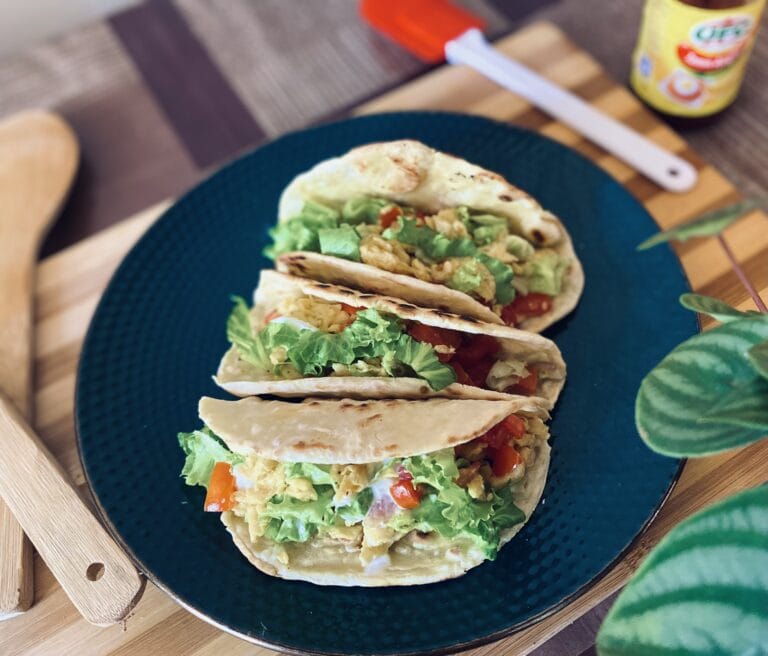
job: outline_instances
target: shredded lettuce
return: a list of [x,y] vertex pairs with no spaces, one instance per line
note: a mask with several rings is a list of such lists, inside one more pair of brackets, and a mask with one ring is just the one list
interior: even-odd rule
[[514,298],[516,293],[515,289],[512,285],[512,281],[514,277],[514,272],[510,267],[499,260],[482,252],[478,252],[475,257],[488,269],[495,279],[496,285],[495,300],[500,304],[505,305],[511,302]]
[[451,239],[444,234],[425,226],[419,226],[416,220],[401,216],[394,226],[384,231],[382,235],[385,239],[394,240],[415,246],[421,250],[427,258],[440,262],[453,257],[463,257],[473,255],[477,250],[475,245],[471,239],[465,237]]
[[396,343],[395,358],[412,369],[417,377],[425,379],[432,389],[438,391],[448,386],[456,381],[456,375],[454,369],[440,361],[434,348],[426,343],[415,340],[406,334],[402,334]]
[[345,202],[341,213],[343,221],[351,225],[356,225],[361,223],[370,224],[376,223],[382,210],[387,207],[395,205],[390,201],[382,199],[362,197],[362,198],[351,199]]
[[451,288],[469,294],[476,292],[481,286],[486,278],[490,273],[478,259],[473,258],[467,260],[457,269],[453,273],[450,278],[446,281],[446,285]]
[[311,481],[312,485],[333,485],[334,483],[330,473],[331,465],[319,465],[307,463],[291,462],[285,462],[283,466],[286,479],[293,478],[305,478]]
[[[269,230],[274,243],[265,249],[264,254],[272,259],[289,251],[312,251],[357,262],[361,261],[360,242],[369,229],[374,229],[381,210],[395,203],[377,198],[348,199],[340,211],[315,202],[305,202],[300,213]],[[479,248],[495,241],[508,224],[503,218],[488,214],[472,215],[467,207],[458,207],[455,211],[472,236],[453,239],[406,216],[401,216],[394,225],[383,231],[382,237],[416,247],[422,257],[435,262],[442,262],[454,257],[475,257],[490,271],[496,282],[496,302],[505,305],[513,299],[515,294],[511,281],[514,274],[511,268],[499,260],[481,252]],[[510,252],[527,252],[525,245],[516,240],[507,243]],[[454,288],[471,294],[471,280],[463,279],[460,285],[454,280]],[[538,274],[536,280],[544,280]]]
[[527,260],[533,256],[535,252],[534,246],[524,238],[517,235],[508,235],[505,246],[508,253],[514,256],[519,260],[523,261]]
[[360,262],[360,244],[361,238],[352,226],[347,224],[343,224],[336,228],[323,228],[318,231],[319,244],[321,253],[353,261]]
[[320,528],[330,526],[335,523],[335,512],[332,506],[334,492],[332,486],[316,486],[317,499],[310,501],[302,501],[289,496],[276,495],[268,502],[259,519],[268,521],[265,532],[266,536],[278,542],[304,542],[317,533]]
[[496,240],[505,229],[505,226],[500,224],[496,224],[492,225],[482,225],[474,229],[472,233],[474,242],[479,246],[482,246],[490,244]]
[[218,437],[209,428],[205,428],[188,433],[179,432],[178,437],[179,444],[186,456],[181,475],[185,480],[186,484],[191,486],[200,485],[207,488],[214,466],[216,462],[227,462],[234,465],[243,461],[243,457],[230,451]]
[[412,528],[425,532],[435,531],[447,538],[462,536],[472,539],[490,559],[496,558],[502,530],[523,522],[526,516],[514,503],[509,487],[491,492],[489,501],[478,501],[471,498],[467,490],[455,483],[458,471],[452,448],[430,454],[414,456],[396,461],[394,468],[399,465],[412,474],[414,483],[429,485],[430,492],[423,497],[418,507],[411,511],[399,513],[391,521],[390,525],[399,530],[408,530]]
[[231,298],[235,304],[228,318],[226,330],[228,340],[236,347],[241,358],[246,361],[266,371],[272,371],[272,366],[269,359],[269,353],[262,340],[254,338],[248,306],[242,297],[234,296]]
[[335,365],[351,365],[361,360],[377,359],[387,376],[403,375],[403,368],[413,371],[416,376],[425,379],[434,390],[440,390],[456,381],[456,376],[453,368],[440,362],[433,346],[415,340],[406,333],[402,321],[396,317],[384,315],[371,308],[358,312],[355,321],[342,332],[334,334],[300,328],[286,322],[271,322],[256,334],[251,327],[247,306],[241,298],[235,297],[235,305],[227,323],[227,335],[242,359],[264,372],[279,374],[279,366],[270,361],[270,354],[283,348],[288,360],[302,376],[321,376],[330,374]]
[[533,258],[525,264],[524,274],[526,278],[527,287],[529,292],[536,292],[555,296],[560,293],[568,262],[554,251],[548,249],[537,252]]
[[[493,559],[497,553],[502,530],[523,522],[526,517],[515,504],[509,487],[491,492],[487,501],[477,501],[455,482],[459,470],[451,448],[428,454],[388,460],[378,471],[371,482],[390,478],[394,480],[403,468],[411,474],[415,485],[424,485],[428,491],[422,498],[418,507],[412,510],[402,510],[394,514],[387,525],[403,533],[413,529],[425,532],[435,531],[446,538],[464,537],[472,540],[483,550],[487,557]],[[314,489],[314,498],[303,500],[283,493],[272,496],[259,516],[259,521],[264,523],[264,535],[277,542],[304,542],[319,532],[333,527],[352,526],[362,522],[373,501],[373,493],[370,484],[338,506],[334,500],[337,489],[330,466],[307,463],[281,463],[285,480],[300,478],[308,480]],[[207,486],[215,463],[224,461],[236,466],[244,461],[243,457],[228,450],[222,441],[205,427],[190,433],[179,433],[178,441],[186,456],[181,474],[188,485]]]
[[338,228],[340,215],[336,210],[320,204],[309,201],[304,203],[301,212],[296,216],[270,229],[269,234],[274,243],[264,249],[264,255],[273,260],[278,256],[284,253],[294,251],[312,251],[317,252],[320,248],[319,234],[320,229]]
[[336,508],[336,515],[348,526],[362,522],[370,507],[373,500],[373,492],[370,487],[366,487],[357,494],[345,505]]
[[301,500],[285,495],[277,495],[270,499],[265,509],[260,516],[260,521],[266,521],[265,535],[278,542],[304,542],[321,530],[340,525],[349,526],[361,522],[371,505],[373,494],[369,488],[365,488],[349,500],[345,505],[337,507],[334,501],[336,485],[330,474],[330,466],[305,463],[283,463],[286,479],[299,477],[310,480],[318,497],[313,500]]

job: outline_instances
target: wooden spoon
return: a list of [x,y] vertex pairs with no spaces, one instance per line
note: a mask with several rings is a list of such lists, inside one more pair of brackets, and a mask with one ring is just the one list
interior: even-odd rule
[[[127,591],[110,600],[113,575],[123,576],[133,601],[142,590],[142,579],[83,503],[55,461],[23,420],[31,418],[32,295],[37,254],[42,238],[55,217],[69,189],[78,165],[79,149],[73,131],[59,116],[44,111],[29,111],[0,122],[0,392],[0,449],[0,494],[9,505],[0,502],[0,620],[14,616],[29,608],[33,600],[32,550],[15,514],[66,592],[88,620],[101,625],[119,620],[128,612]],[[90,580],[97,577],[100,586]]]

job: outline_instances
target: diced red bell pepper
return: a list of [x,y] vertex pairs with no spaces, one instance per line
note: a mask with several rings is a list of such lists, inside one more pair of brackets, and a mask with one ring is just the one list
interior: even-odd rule
[[508,444],[503,444],[497,448],[491,449],[489,454],[491,458],[493,475],[497,477],[505,476],[511,472],[522,462],[522,458],[518,451],[512,446]]
[[520,439],[525,436],[526,430],[526,425],[524,419],[516,415],[512,414],[505,418],[501,423],[509,433],[513,439]]
[[409,335],[418,341],[428,343],[432,345],[446,345],[457,349],[461,343],[461,335],[455,331],[427,325],[418,322],[414,322],[409,325],[408,331]]
[[513,394],[526,395],[532,395],[536,393],[538,386],[538,375],[536,370],[531,370],[530,374],[526,377],[521,379],[516,383],[505,390],[506,391]]
[[383,229],[389,228],[403,212],[401,208],[397,206],[391,206],[393,207],[386,208],[381,211],[379,215],[379,222]]
[[518,324],[528,317],[536,316],[540,316],[548,312],[552,309],[553,301],[553,297],[546,294],[533,292],[525,295],[519,295],[509,304],[503,308],[501,316],[503,321],[508,325],[513,326]]
[[465,363],[464,365],[468,374],[472,380],[472,385],[479,387],[486,387],[486,382],[488,374],[493,366],[494,360],[490,358],[487,358],[474,363]]
[[466,368],[482,360],[496,355],[500,348],[498,341],[493,337],[485,335],[472,335],[466,337],[464,343],[458,349],[455,358]]
[[450,365],[454,370],[456,374],[458,383],[468,385],[473,385],[473,381],[460,363],[455,361],[451,361]]
[[234,505],[234,495],[236,488],[236,482],[235,478],[232,474],[232,469],[230,464],[225,462],[216,462],[209,481],[207,493],[204,504],[205,511],[212,512],[221,512],[231,510]]
[[411,509],[418,507],[421,498],[421,494],[419,490],[415,488],[411,480],[401,478],[390,487],[390,493],[396,504],[402,508]]

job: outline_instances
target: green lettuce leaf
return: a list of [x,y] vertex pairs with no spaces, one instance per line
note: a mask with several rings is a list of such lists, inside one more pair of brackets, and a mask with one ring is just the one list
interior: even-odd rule
[[[524,514],[513,502],[511,489],[507,487],[491,493],[491,499],[483,502],[472,499],[466,489],[454,483],[458,472],[453,450],[445,449],[431,454],[415,456],[397,461],[390,466],[396,469],[399,465],[412,474],[414,483],[428,485],[431,491],[423,497],[419,506],[411,511],[399,513],[393,517],[389,525],[400,530],[414,528],[426,532],[435,531],[447,538],[463,536],[473,540],[491,560],[497,555],[502,530],[520,523],[525,520]],[[379,474],[387,475],[387,469]]]
[[567,265],[567,261],[552,250],[544,250],[536,253],[533,258],[526,263],[524,271],[529,292],[535,292],[555,296],[560,294]]
[[246,361],[265,371],[272,371],[272,366],[269,357],[269,353],[262,341],[254,333],[250,321],[249,309],[245,301],[241,297],[233,296],[234,306],[227,321],[227,338],[236,348],[241,358]]
[[403,322],[395,316],[381,314],[375,309],[369,308],[359,311],[356,315],[355,321],[345,329],[344,334],[354,342],[356,351],[361,356],[368,355],[372,357],[383,355],[379,347],[383,344],[395,343],[405,331]]
[[348,526],[361,522],[367,513],[373,500],[373,491],[369,488],[365,488],[351,499],[349,504],[336,509],[337,516]]
[[436,261],[443,261],[452,257],[463,257],[472,255],[478,250],[471,239],[464,237],[456,239],[451,239],[445,235],[426,226],[419,226],[416,220],[404,217],[400,217],[396,224],[384,231],[382,235],[385,239],[394,240],[417,247],[429,258]]
[[333,488],[329,486],[316,487],[318,498],[313,501],[301,501],[292,497],[279,495],[272,498],[261,514],[261,518],[269,519],[265,535],[278,542],[304,542],[317,533],[320,528],[330,526],[335,523],[335,513],[331,504],[334,494]]
[[207,488],[215,462],[227,462],[233,465],[243,461],[243,457],[230,451],[218,437],[209,428],[205,428],[188,433],[179,432],[178,437],[179,444],[186,456],[181,475],[185,480],[186,484],[191,486],[200,485]]
[[377,223],[381,212],[384,208],[395,205],[390,201],[382,199],[362,197],[362,198],[351,199],[345,202],[341,213],[343,221],[351,225],[355,225],[363,223],[368,224],[373,224]]
[[490,271],[494,278],[496,283],[496,287],[495,300],[500,304],[505,305],[511,302],[515,297],[516,292],[512,284],[514,273],[511,267],[505,264],[496,258],[490,256],[482,252],[478,252],[475,257]]
[[533,257],[535,250],[534,246],[524,238],[517,235],[508,235],[506,242],[506,251],[521,261],[525,261]]
[[403,375],[405,368],[412,369],[416,376],[425,379],[433,389],[438,390],[456,381],[455,373],[451,367],[440,362],[433,347],[429,344],[418,342],[406,334],[403,322],[396,317],[384,315],[372,308],[358,312],[355,321],[343,331],[335,334],[303,328],[285,322],[271,322],[256,334],[252,331],[247,307],[242,299],[236,298],[234,308],[228,321],[228,337],[242,358],[265,371],[279,373],[278,365],[271,364],[270,355],[280,348],[284,349],[288,361],[303,376],[327,376],[336,365],[350,365],[360,361],[375,360],[388,376]]
[[312,485],[335,485],[330,473],[331,465],[319,465],[307,463],[291,462],[282,463],[286,479],[295,478],[305,478],[311,481]]
[[360,244],[361,238],[352,226],[343,224],[336,228],[323,228],[318,231],[320,253],[358,262],[360,261]]
[[338,227],[340,215],[337,211],[322,204],[306,201],[298,215],[270,229],[269,233],[274,243],[264,249],[264,255],[273,260],[281,254],[293,251],[308,251],[319,252],[320,242],[318,233],[322,229],[334,228]]
[[402,334],[398,340],[395,351],[395,358],[412,369],[417,377],[425,379],[432,389],[438,391],[448,386],[456,381],[456,375],[453,368],[439,361],[436,351],[428,344],[413,339],[408,334]]
[[500,223],[498,224],[486,225],[482,225],[473,230],[472,234],[475,245],[482,246],[492,244],[506,228],[506,226]]
[[299,332],[299,337],[293,347],[286,346],[289,361],[305,376],[320,376],[327,372],[332,363],[352,364],[357,357],[354,350],[354,345],[343,333],[333,334],[316,331],[293,329]]
[[446,285],[451,288],[469,294],[476,292],[481,286],[486,275],[487,277],[490,273],[478,259],[473,258],[464,261],[460,267],[454,271],[450,278],[446,281]]

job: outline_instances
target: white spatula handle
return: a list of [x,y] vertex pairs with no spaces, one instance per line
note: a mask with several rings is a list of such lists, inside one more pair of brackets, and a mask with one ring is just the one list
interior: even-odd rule
[[123,619],[135,604],[143,589],[143,581],[126,554],[120,549],[93,515],[67,479],[64,472],[10,401],[0,393],[0,493],[45,562],[84,618],[95,625],[110,625]]
[[666,150],[570,93],[515,61],[501,54],[490,45],[478,29],[470,29],[445,45],[446,58],[449,63],[467,65],[504,87],[521,96],[580,133],[630,165],[664,188],[676,192],[685,192],[695,185],[697,178],[696,170],[690,163]]

